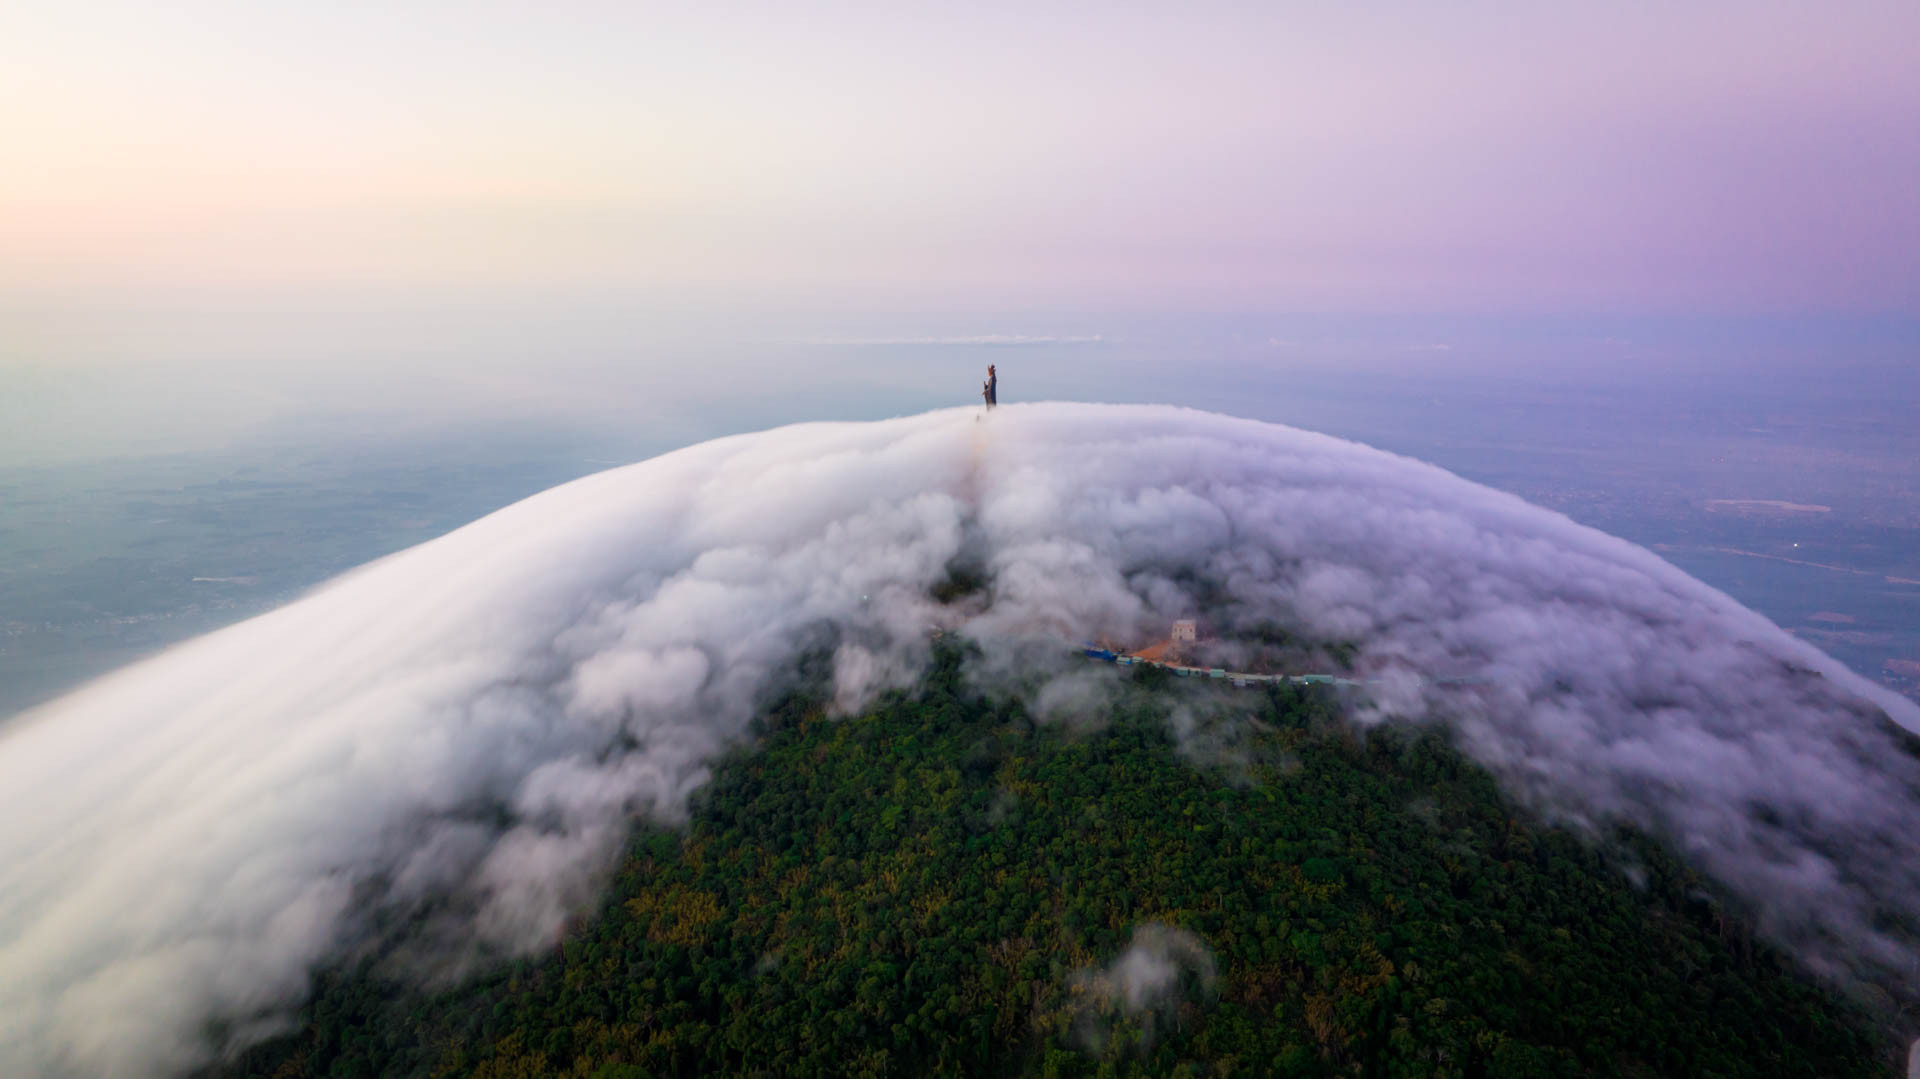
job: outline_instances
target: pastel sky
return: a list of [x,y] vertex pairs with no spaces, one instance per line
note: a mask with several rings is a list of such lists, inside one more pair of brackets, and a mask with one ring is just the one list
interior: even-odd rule
[[1597,3],[812,5],[426,2],[389,4],[10,0],[0,18],[0,298],[155,292],[613,290],[761,304],[1387,311],[1920,313],[1920,2]]

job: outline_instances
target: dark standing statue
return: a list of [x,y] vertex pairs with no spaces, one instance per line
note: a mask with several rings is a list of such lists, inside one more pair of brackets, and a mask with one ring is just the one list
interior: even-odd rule
[[997,376],[994,365],[990,364],[988,370],[988,378],[983,385],[983,395],[987,408],[991,409],[997,405]]

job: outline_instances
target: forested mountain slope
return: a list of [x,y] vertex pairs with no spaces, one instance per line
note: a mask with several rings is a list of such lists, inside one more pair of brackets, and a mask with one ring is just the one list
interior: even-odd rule
[[[1895,1049],[1857,1009],[1813,985],[1745,932],[1708,886],[1653,843],[1625,834],[1596,845],[1522,814],[1435,729],[1357,732],[1336,718],[1333,698],[1281,688],[1259,695],[1136,675],[1096,730],[1033,724],[1019,703],[995,702],[967,689],[950,647],[915,696],[895,696],[861,717],[834,721],[802,695],[769,712],[760,744],[725,761],[695,804],[689,828],[638,833],[605,905],[544,960],[518,962],[436,996],[403,987],[381,958],[326,972],[300,1029],[228,1063],[226,1074],[255,1076],[1074,1075],[1887,1075]],[[1227,719],[1170,725],[1172,708]]]

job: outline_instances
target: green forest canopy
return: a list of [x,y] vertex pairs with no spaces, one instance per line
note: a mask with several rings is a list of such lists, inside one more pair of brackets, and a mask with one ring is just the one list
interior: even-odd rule
[[[1354,730],[1325,693],[1288,687],[1234,694],[1140,670],[1095,733],[1034,724],[1018,702],[993,702],[964,689],[959,645],[944,646],[918,692],[893,695],[859,718],[827,719],[817,699],[797,694],[769,712],[759,744],[724,761],[696,800],[688,828],[639,830],[602,908],[547,957],[504,964],[455,990],[427,993],[389,978],[377,958],[323,971],[300,1028],[222,1067],[233,1076],[521,1076],[874,1075],[1840,1076],[1888,1074],[1898,1049],[1859,1009],[1810,983],[1749,934],[1703,883],[1656,843],[1624,832],[1600,847],[1527,818],[1435,728]],[[1143,926],[1203,944],[1218,977],[1190,964],[1135,1009],[1097,980]],[[1172,695],[1211,694],[1246,718],[1231,749],[1184,755],[1165,719]]]

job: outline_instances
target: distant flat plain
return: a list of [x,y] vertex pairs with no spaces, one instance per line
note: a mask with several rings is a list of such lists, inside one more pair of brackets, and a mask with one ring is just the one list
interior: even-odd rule
[[445,421],[422,430],[391,422],[294,425],[238,437],[217,449],[99,456],[0,467],[0,716],[8,716],[166,646],[278,606],[345,570],[440,534],[557,483],[697,440],[792,420],[872,418],[970,402],[973,377],[992,361],[1001,368],[1003,400],[1066,398],[1184,404],[1310,428],[1423,459],[1641,544],[1882,683],[1920,700],[1920,429],[1914,380],[1835,376],[1827,370],[1657,372],[1344,370],[1339,362],[1294,363],[1281,343],[1262,349],[1232,343],[1191,348],[1173,365],[1166,344],[1093,338],[1027,344],[921,341],[800,345],[781,369],[807,372],[804,391],[741,398],[737,383],[681,386],[675,422]]

